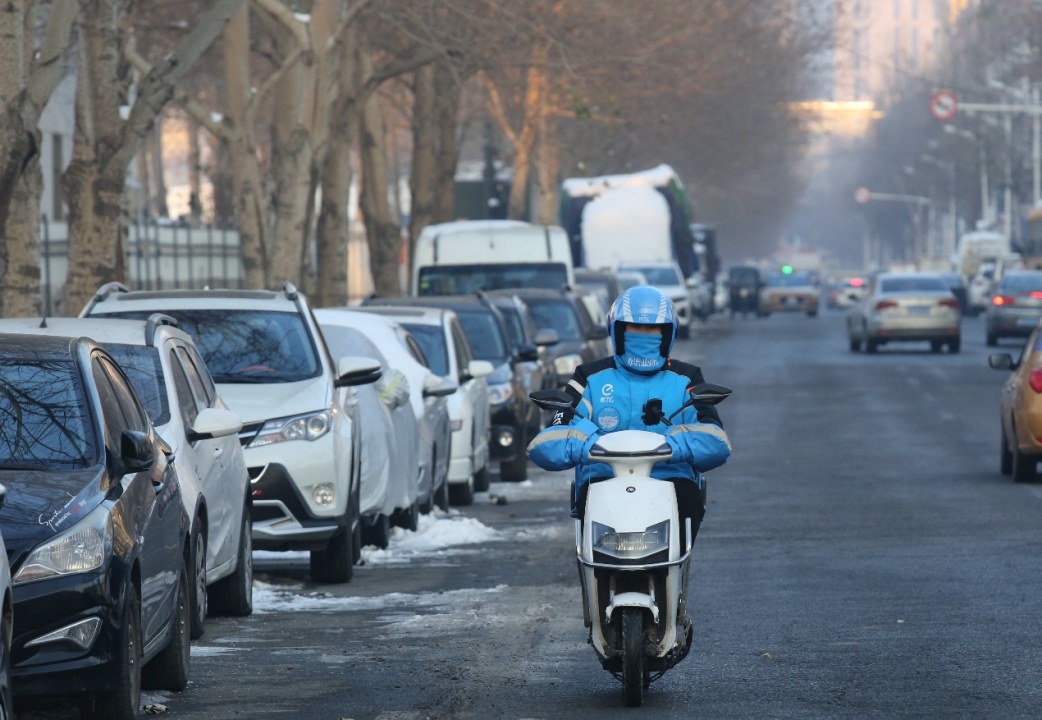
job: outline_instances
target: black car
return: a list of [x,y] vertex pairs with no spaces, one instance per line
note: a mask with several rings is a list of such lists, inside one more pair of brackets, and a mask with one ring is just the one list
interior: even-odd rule
[[[555,330],[539,328],[528,306],[519,296],[503,294],[487,296],[503,316],[509,339],[514,349],[515,364],[520,370],[526,399],[531,392],[556,388],[557,384],[552,347],[560,341]],[[549,418],[549,413],[542,413],[545,419]],[[540,421],[538,430],[545,424]]]
[[15,621],[11,652],[15,696],[77,695],[84,716],[117,720],[137,717],[142,685],[176,691],[186,688],[189,668],[189,596],[186,531],[187,523],[168,447],[158,437],[123,371],[106,351],[88,339],[0,334],[0,483],[8,488],[0,522],[11,569]]
[[489,361],[495,369],[486,379],[488,385],[491,429],[490,457],[500,463],[501,479],[505,481],[522,481],[527,479],[527,459],[526,450],[529,439],[541,428],[541,418],[538,408],[529,401],[524,379],[524,368],[518,361],[538,360],[538,349],[535,345],[518,349],[510,342],[506,323],[500,311],[482,294],[471,296],[428,296],[404,298],[370,299],[367,304],[388,304],[398,306],[419,306],[445,308],[454,311],[472,348],[475,359]]
[[611,355],[607,327],[593,321],[582,299],[577,293],[566,290],[523,289],[497,292],[515,294],[523,300],[530,310],[539,329],[555,330],[560,341],[550,348],[554,361],[557,388],[567,384],[578,365]]
[[730,296],[730,313],[733,318],[736,313],[761,315],[760,298],[760,291],[765,287],[765,282],[758,268],[754,266],[744,265],[731,267],[728,274],[728,284]]

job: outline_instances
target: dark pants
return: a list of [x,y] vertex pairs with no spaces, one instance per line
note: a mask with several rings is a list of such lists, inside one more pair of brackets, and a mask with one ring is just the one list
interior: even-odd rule
[[[705,514],[706,496],[706,479],[703,475],[701,489],[692,479],[684,478],[674,478],[663,482],[672,482],[677,496],[682,545],[686,526],[685,519],[691,517],[692,535],[693,543]],[[582,520],[584,515],[587,495],[590,483],[586,483],[582,488],[572,510],[572,516]]]

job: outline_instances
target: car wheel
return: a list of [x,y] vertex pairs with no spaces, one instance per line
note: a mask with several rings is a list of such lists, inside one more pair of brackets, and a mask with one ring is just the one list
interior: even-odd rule
[[449,492],[449,500],[452,505],[463,506],[468,506],[473,504],[475,487],[473,476],[465,483],[458,483],[448,484]]
[[939,340],[931,340],[930,342],[931,352],[936,353],[940,353],[944,346],[943,342]]
[[140,597],[137,587],[131,583],[124,591],[126,597],[124,611],[118,640],[113,650],[116,660],[110,674],[113,686],[86,696],[81,703],[81,717],[96,720],[137,720],[141,701],[141,665],[142,659],[141,636]]
[[871,354],[876,353],[878,348],[878,342],[871,338],[865,338],[865,352]]
[[849,338],[849,348],[851,352],[859,352],[861,349],[861,340],[851,335]]
[[190,593],[191,639],[198,639],[204,635],[204,623],[207,613],[206,567],[207,551],[206,537],[202,530],[202,520],[196,517],[191,535],[190,552]]
[[349,524],[336,533],[323,550],[311,550],[310,555],[310,570],[312,578],[315,582],[340,584],[350,582],[353,576],[354,558],[352,546],[353,532]]
[[1011,471],[1013,479],[1016,483],[1028,483],[1032,482],[1036,479],[1037,457],[1032,455],[1026,455],[1020,452],[1018,447],[1014,447],[1012,451],[1012,458]]
[[435,501],[435,505],[444,512],[448,511],[450,506],[449,485],[447,479],[443,479],[439,487]]
[[1004,429],[1001,432],[1000,463],[1000,472],[1004,475],[1008,476],[1012,474],[1013,466],[1013,455],[1009,449],[1007,440]]
[[190,655],[190,637],[192,616],[191,593],[192,583],[187,565],[183,563],[181,569],[175,609],[170,621],[172,626],[169,643],[142,671],[142,684],[145,688],[180,692],[187,687],[189,675]]
[[232,574],[214,583],[208,590],[209,609],[216,615],[243,617],[253,614],[252,595],[253,585],[251,524],[248,504],[243,508],[238,549],[236,570]]
[[415,532],[418,526],[419,509],[419,505],[418,501],[414,501],[411,505],[406,508],[401,508],[394,511],[391,521],[391,525],[407,530]]
[[949,353],[959,353],[961,348],[961,338],[956,338],[948,341],[947,344]]
[[390,532],[390,518],[385,514],[379,514],[374,521],[372,525],[365,528],[363,532],[364,544],[374,546],[380,549],[385,549],[389,546]]
[[483,492],[488,491],[490,484],[490,478],[487,465],[475,471],[473,478],[473,490],[476,492]]

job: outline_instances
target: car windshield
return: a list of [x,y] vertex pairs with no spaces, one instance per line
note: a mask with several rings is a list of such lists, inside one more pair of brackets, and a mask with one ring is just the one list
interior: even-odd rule
[[767,285],[770,287],[807,287],[813,284],[809,275],[805,273],[792,273],[788,274],[770,275],[767,279]]
[[517,346],[525,342],[524,330],[520,313],[514,305],[499,305],[498,308],[503,316],[509,341],[512,345]]
[[643,274],[650,286],[672,286],[684,284],[675,269],[671,267],[640,267],[634,269]]
[[362,356],[380,361],[382,365],[385,359],[375,344],[361,331],[355,328],[336,325],[322,325],[322,332],[331,353],[337,358],[351,355]]
[[429,364],[430,369],[434,374],[444,377],[449,375],[448,357],[444,329],[439,325],[432,325],[402,322],[401,325],[410,332],[419,345]]
[[558,289],[568,284],[567,267],[561,263],[506,263],[500,264],[442,265],[421,267],[418,276],[418,294],[422,296],[441,295],[473,295],[480,289],[489,290],[531,288]]
[[946,286],[938,276],[924,276],[917,277],[883,278],[880,282],[880,292],[885,293],[916,292],[945,292],[950,289]]
[[158,349],[151,347],[109,343],[102,343],[124,370],[134,390],[154,425],[163,425],[170,421],[170,413],[167,395],[165,389],[165,382]]
[[492,313],[483,311],[475,312],[457,309],[457,314],[464,331],[471,345],[476,359],[489,361],[494,365],[498,365],[508,361],[509,354],[503,334]]
[[1042,273],[1018,273],[1005,275],[1001,283],[1001,291],[1022,292],[1038,291],[1042,290]]
[[81,468],[93,465],[97,456],[86,396],[75,364],[71,361],[55,361],[7,358],[0,361],[0,468],[48,469],[57,466],[67,468]]
[[[295,312],[286,312],[243,309],[199,310],[166,309],[162,311],[178,320],[180,328],[192,336],[216,383],[247,384],[287,383],[318,377],[322,371],[316,348],[301,316]],[[145,320],[156,310],[113,313],[105,316]]]
[[580,320],[573,306],[565,300],[558,301],[554,300],[548,301],[533,301],[529,303],[530,310],[535,320],[537,327],[556,330],[560,340],[566,341],[582,339]]

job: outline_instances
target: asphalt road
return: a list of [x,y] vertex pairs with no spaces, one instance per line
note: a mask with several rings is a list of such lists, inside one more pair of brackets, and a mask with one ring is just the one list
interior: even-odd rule
[[[735,395],[719,408],[735,449],[731,462],[710,474],[709,510],[696,546],[693,593],[696,636],[691,656],[649,689],[642,709],[623,708],[621,686],[599,667],[582,626],[571,523],[567,516],[567,476],[534,471],[525,486],[494,483],[490,492],[507,500],[496,505],[484,494],[463,513],[498,531],[495,539],[459,552],[402,563],[361,566],[349,586],[318,586],[307,582],[306,560],[258,561],[258,581],[290,598],[310,597],[315,607],[268,611],[243,620],[210,619],[204,637],[194,643],[190,686],[184,693],[153,696],[173,718],[280,718],[369,720],[591,718],[1042,718],[1042,572],[1042,485],[1016,485],[998,473],[998,391],[1005,374],[988,369],[981,320],[965,320],[962,353],[932,355],[925,344],[884,347],[876,356],[849,353],[841,313],[814,317],[777,315],[763,319],[714,317],[676,347],[675,355],[702,365],[708,380],[731,386]],[[53,708],[27,718],[61,717]]]

